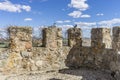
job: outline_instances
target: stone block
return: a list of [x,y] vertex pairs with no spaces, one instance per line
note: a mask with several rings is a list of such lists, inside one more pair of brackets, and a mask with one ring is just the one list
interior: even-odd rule
[[48,48],[53,48],[62,47],[62,32],[61,28],[51,27],[47,27],[49,28],[44,28],[43,31],[43,46],[47,47]]
[[113,34],[113,39],[112,44],[112,48],[118,51],[120,51],[120,27],[113,27],[113,32],[112,30]]
[[80,44],[78,45],[82,46],[82,32],[80,28],[72,28],[68,29],[67,33],[68,31],[68,46],[72,46],[71,47],[77,44]]
[[[15,66],[22,66],[19,68],[23,68],[22,64],[26,64],[27,65],[26,68],[28,65],[28,63],[31,63],[28,58],[30,58],[32,55],[32,28],[30,27],[18,27],[14,26],[16,27],[9,27],[8,29],[10,36],[10,51],[9,55],[10,54],[7,61],[6,67],[8,67],[12,69],[13,67],[16,68],[18,68]],[[22,63],[22,60],[26,60],[26,62],[23,61]]]
[[110,29],[108,28],[93,28],[91,32],[91,45],[92,47],[101,48],[111,48],[112,44],[111,46],[112,42],[110,34]]

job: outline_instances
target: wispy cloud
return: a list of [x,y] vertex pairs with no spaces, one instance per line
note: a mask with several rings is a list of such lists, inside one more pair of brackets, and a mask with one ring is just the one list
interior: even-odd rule
[[87,14],[83,14],[85,15],[81,15],[81,18],[90,18],[91,16]]
[[96,25],[96,22],[76,22],[74,23],[80,26],[92,26]]
[[87,14],[82,14],[82,12],[80,11],[72,11],[74,12],[67,14],[70,16],[74,18],[90,18],[91,16]]
[[[110,20],[106,20],[95,22],[74,22],[74,24],[77,24],[77,27],[81,28],[83,31],[84,29],[83,33],[84,37],[90,37],[90,30],[93,28],[101,27],[102,28],[109,27],[109,28],[113,27],[117,25],[120,25],[120,18],[114,18]],[[63,29],[63,34],[65,35],[66,34],[66,30],[74,26],[72,25],[59,25],[57,26]]]
[[63,23],[63,21],[59,21],[61,20],[57,21],[55,22],[57,23]]
[[24,21],[32,21],[32,18],[25,18]]
[[27,5],[15,4],[14,4],[11,2],[7,0],[6,0],[2,2],[0,2],[0,10],[4,11],[13,12],[22,12],[23,10],[29,12],[31,9],[31,7]]
[[66,23],[70,23],[72,21],[68,20],[59,20],[57,21],[55,22],[57,23],[61,23],[59,24]]
[[97,23],[100,25],[112,26],[118,24],[120,24],[120,18],[113,18],[115,19],[101,21]]
[[68,20],[63,21],[66,23],[70,23],[72,21]]
[[96,15],[99,16],[103,16],[105,14],[101,13],[97,13]]
[[68,14],[68,15],[74,18],[80,18],[82,14],[82,12],[80,11],[74,11]]
[[107,27],[111,27],[109,28],[116,26],[116,25],[120,25],[120,18],[114,18],[110,20],[105,20],[97,22],[75,22],[73,23],[79,25],[77,26],[85,29],[90,29],[96,27],[103,27],[101,28]]
[[59,27],[63,29],[63,30],[67,30],[69,28],[73,27],[73,25],[56,25]]

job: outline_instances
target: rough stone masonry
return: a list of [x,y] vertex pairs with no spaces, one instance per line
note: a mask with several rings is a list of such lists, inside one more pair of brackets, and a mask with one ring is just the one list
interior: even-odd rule
[[75,68],[85,67],[94,69],[109,70],[115,72],[117,76],[117,79],[119,80],[120,76],[120,54],[119,49],[120,45],[119,41],[120,37],[119,34],[120,36],[120,27],[114,27],[113,30],[113,41],[111,38],[110,33],[110,29],[108,28],[93,28],[91,32],[91,46],[89,47],[83,46],[79,46],[79,44],[74,45],[69,52],[69,55],[68,53],[67,58],[65,62],[66,62],[66,66],[70,67]]
[[65,65],[69,67],[79,68],[80,67],[86,67],[94,69],[101,69],[113,71],[118,73],[117,74],[119,75],[120,69],[120,44],[120,27],[114,27],[113,30],[113,34],[112,38],[114,39],[111,39],[110,31],[112,31],[108,28],[93,28],[91,31],[91,45],[90,47],[86,46],[82,46],[82,32],[80,28],[72,28],[68,29],[68,46],[62,46],[62,30],[61,28],[53,27],[44,28],[42,31],[43,32],[43,36],[42,47],[32,47],[32,28],[30,27],[11,27],[8,29],[10,36],[10,40],[9,55],[6,61],[4,68],[5,71],[14,71],[12,72],[21,71],[42,70],[50,69],[61,68],[65,67]]
[[31,66],[30,60],[32,56],[32,28],[30,27],[23,27],[25,28],[21,27],[9,27],[8,30],[10,37],[10,43],[9,52],[9,56],[7,60],[7,62],[4,68],[4,70],[13,71],[22,70],[23,68],[29,70],[30,70],[30,64]]
[[[62,30],[61,28],[51,27],[45,28],[42,30],[43,34],[43,38],[42,45],[43,43],[42,47],[32,47],[32,28],[30,27],[9,27],[8,31],[9,31],[10,36],[10,40],[9,55],[7,59],[6,63],[4,67],[4,71],[16,72],[23,71],[31,71],[51,69],[60,68],[64,66],[65,66],[64,61],[67,54],[70,48],[71,47],[63,47],[62,44]],[[66,54],[63,54],[63,52],[66,52]]]

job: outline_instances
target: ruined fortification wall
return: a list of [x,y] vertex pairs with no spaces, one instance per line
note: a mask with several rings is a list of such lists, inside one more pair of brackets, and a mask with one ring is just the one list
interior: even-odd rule
[[66,66],[71,67],[77,68],[82,67],[86,67],[94,69],[101,69],[115,71],[119,71],[120,69],[120,62],[119,45],[119,40],[120,36],[119,35],[119,31],[120,27],[114,27],[113,30],[113,42],[110,36],[110,29],[108,28],[93,28],[91,32],[91,46],[89,47],[82,46],[76,45],[73,46],[69,52],[69,55],[68,53],[67,58],[65,62],[66,62]]
[[8,30],[10,37],[10,41],[9,54],[6,64],[4,68],[4,70],[11,71],[24,70],[22,69],[30,70],[30,67],[28,67],[32,64],[30,60],[31,60],[32,52],[32,28],[30,27],[23,27],[25,28],[21,27],[9,27]]
[[[8,71],[12,72],[23,71],[40,70],[52,69],[65,67],[65,63],[64,62],[69,51],[71,47],[67,46],[62,46],[62,30],[61,28],[51,27],[42,29],[43,35],[42,47],[32,47],[32,28],[30,27],[11,27],[8,29],[10,36],[10,46],[7,53],[7,57],[4,59],[0,58],[1,64],[2,66],[0,67],[3,67],[2,71]],[[5,55],[3,52],[0,56]],[[3,64],[4,62],[4,65],[2,65]]]
[[[33,55],[32,59],[36,62],[35,63],[39,70],[47,69],[48,67],[48,69],[53,68],[51,69],[60,68],[66,65],[64,63],[65,57],[67,54],[65,56],[64,51],[62,44],[62,30],[63,29],[54,27],[50,27],[48,28],[44,28],[43,31],[43,47],[34,47],[33,50]],[[68,51],[67,52],[68,54]]]
[[[93,28],[91,32],[91,46],[87,47],[86,46],[82,46],[82,32],[80,28],[72,28],[68,29],[68,46],[62,46],[62,30],[61,28],[53,27],[44,28],[42,31],[43,32],[43,36],[42,47],[32,47],[32,28],[28,27],[10,27],[8,30],[10,34],[10,45],[9,52],[6,57],[7,58],[1,59],[5,62],[4,67],[2,70],[7,71],[11,71],[15,72],[19,71],[23,71],[28,70],[26,71],[37,70],[44,70],[49,69],[62,68],[66,66],[69,67],[79,68],[80,67],[86,67],[94,69],[102,69],[114,71],[120,71],[120,54],[119,50],[120,44],[119,40],[120,36],[120,27],[114,27],[113,30],[113,39],[111,39],[110,30],[109,28]],[[1,57],[1,53],[0,55]]]

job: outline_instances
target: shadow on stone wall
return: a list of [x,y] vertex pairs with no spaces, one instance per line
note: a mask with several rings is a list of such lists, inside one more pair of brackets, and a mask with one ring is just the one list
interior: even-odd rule
[[[65,65],[69,68],[59,70],[59,73],[66,74],[68,74],[78,76],[82,76],[82,80],[89,80],[93,80],[93,78],[96,80],[119,80],[120,78],[120,71],[119,73],[120,67],[120,54],[118,54],[118,52],[112,49],[107,49],[104,47],[100,48],[90,47],[86,47],[82,46],[82,47],[77,44],[78,45],[74,45],[69,52],[65,61]],[[90,79],[88,79],[88,76],[91,76]]]
[[110,70],[112,66],[110,65],[113,63],[117,61],[118,61],[119,57],[119,53],[118,55],[117,52],[115,50],[111,49],[107,49],[104,47],[99,48],[91,47],[86,47],[82,46],[82,47],[78,45],[74,45],[69,52],[65,61],[66,66],[68,66],[70,68],[79,68],[83,67],[95,69],[101,69]]
[[78,69],[63,69],[59,70],[59,73],[71,75],[78,76],[82,78],[79,80],[114,80],[114,78],[112,77],[110,72],[100,71],[102,70],[96,70],[85,68],[82,68]]
[[61,80],[63,79],[52,78],[50,79],[48,80]]

